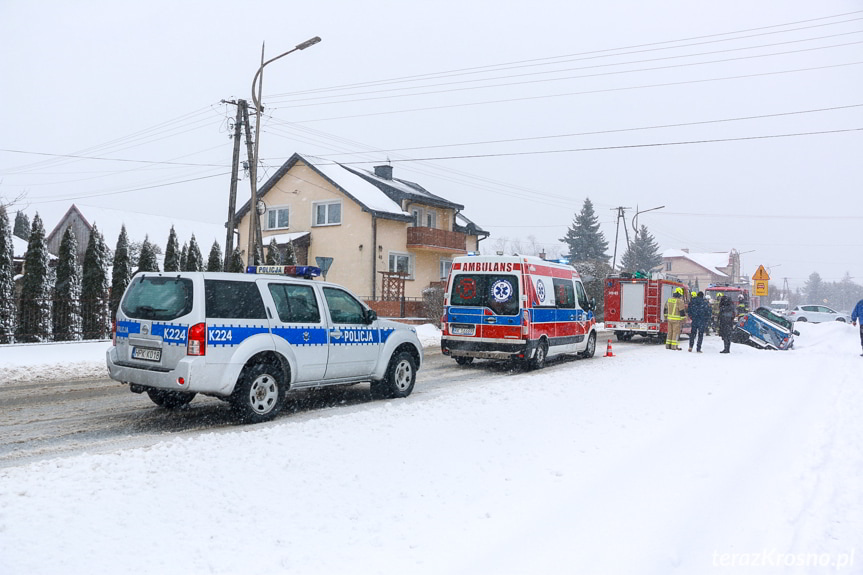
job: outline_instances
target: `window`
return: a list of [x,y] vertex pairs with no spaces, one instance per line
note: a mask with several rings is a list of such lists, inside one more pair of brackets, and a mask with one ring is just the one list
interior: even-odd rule
[[673,262],[670,261],[666,262],[666,271],[672,271],[672,263]]
[[578,303],[580,308],[586,311],[590,310],[590,304],[587,295],[581,282],[577,281],[575,283]]
[[559,278],[553,278],[552,280],[555,294],[555,299],[556,307],[560,308],[571,309],[575,307],[575,292],[572,280]]
[[341,211],[341,201],[333,201],[331,202],[322,202],[313,204],[314,216],[314,226],[335,225],[340,224],[342,220]]
[[365,324],[364,306],[348,293],[340,289],[325,287],[323,290],[333,323],[342,324]]
[[516,315],[520,313],[519,281],[517,276],[511,275],[481,274],[460,274],[455,277],[450,302],[452,306],[481,307],[486,307],[492,310],[496,315]]
[[266,319],[265,308],[257,284],[253,282],[246,282],[219,280],[205,280],[205,306],[207,318],[256,319]]
[[389,257],[389,272],[396,272],[407,276],[407,279],[413,279],[413,256],[404,253],[390,252]]
[[431,228],[436,228],[436,212],[430,210],[425,213],[425,226]]
[[313,288],[309,286],[286,284],[269,284],[269,290],[273,297],[280,320],[285,323],[320,323],[320,315]]
[[265,216],[266,228],[270,230],[275,229],[285,229],[289,227],[289,207],[280,207],[278,208],[272,208],[268,209]]
[[452,260],[448,259],[440,259],[440,278],[445,281],[448,277],[452,266]]
[[129,318],[167,321],[175,319],[191,312],[193,301],[193,289],[192,280],[185,278],[149,276],[143,276],[135,279],[130,285],[122,302],[122,310]]
[[437,228],[437,214],[435,211],[417,207],[411,209],[414,227],[422,227]]

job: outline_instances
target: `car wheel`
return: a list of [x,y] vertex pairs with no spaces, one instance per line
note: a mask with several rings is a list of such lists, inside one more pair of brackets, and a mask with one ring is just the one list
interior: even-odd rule
[[846,323],[846,320],[844,318],[840,317],[836,318],[836,321],[844,323]]
[[231,396],[232,409],[237,418],[244,423],[257,423],[271,420],[280,412],[284,404],[286,389],[286,385],[280,369],[270,363],[255,363],[244,369]]
[[473,362],[474,358],[472,357],[456,357],[455,360],[458,365],[469,365]]
[[371,392],[373,397],[377,399],[398,398],[404,398],[410,395],[415,384],[417,368],[413,355],[404,351],[393,355],[391,359],[383,380],[371,382]]
[[168,409],[175,409],[180,408],[190,403],[195,396],[195,393],[179,392],[157,389],[148,389],[147,393],[149,397],[156,405],[164,407]]
[[534,357],[529,360],[528,365],[529,369],[536,370],[542,369],[545,365],[548,352],[548,346],[545,340],[541,340],[536,349]]
[[579,355],[583,358],[588,359],[593,357],[595,353],[596,347],[596,333],[592,332],[588,339],[587,345],[584,351]]
[[804,322],[804,323],[808,321],[807,318],[803,317],[800,317],[795,320],[799,322]]

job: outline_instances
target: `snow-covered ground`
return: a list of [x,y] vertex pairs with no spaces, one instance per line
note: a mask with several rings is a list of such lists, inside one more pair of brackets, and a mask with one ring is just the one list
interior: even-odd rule
[[[720,340],[707,337],[704,354],[669,351],[658,345],[614,344],[614,356],[549,365],[545,370],[470,381],[441,393],[422,395],[422,371],[415,394],[404,400],[373,402],[359,410],[333,408],[305,421],[285,416],[268,425],[239,427],[233,432],[172,438],[153,447],[43,461],[0,471],[0,571],[3,575],[129,573],[189,574],[366,573],[402,574],[555,573],[639,574],[766,573],[862,573],[863,565],[863,390],[858,330],[843,324],[802,325],[793,352],[769,352],[733,345],[731,355],[719,355]],[[105,343],[46,346],[17,346],[0,349],[1,377],[23,365],[31,377],[81,364],[67,373],[102,367]],[[436,334],[424,328],[424,335],[433,345]],[[478,362],[465,372],[485,368]]]

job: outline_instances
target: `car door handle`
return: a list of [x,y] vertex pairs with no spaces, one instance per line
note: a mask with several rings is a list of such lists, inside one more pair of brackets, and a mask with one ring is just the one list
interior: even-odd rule
[[493,324],[497,322],[496,318],[492,317],[490,317],[486,319],[486,323]]
[[339,330],[335,330],[331,332],[331,337],[335,339],[338,339],[342,337],[342,332]]

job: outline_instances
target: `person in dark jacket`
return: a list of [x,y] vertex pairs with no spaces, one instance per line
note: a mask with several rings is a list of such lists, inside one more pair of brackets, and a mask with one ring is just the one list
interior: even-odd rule
[[689,351],[692,352],[694,344],[698,353],[701,353],[702,344],[706,329],[711,315],[710,304],[705,300],[703,292],[699,292],[690,300],[689,307],[689,315],[691,319],[691,329],[689,337]]
[[735,315],[735,307],[729,296],[724,296],[720,299],[719,308],[719,334],[722,339],[724,344],[724,349],[719,353],[730,353],[730,347]]
[[[856,305],[851,314],[852,325],[857,325],[858,321],[860,322],[860,330],[861,346],[863,346],[863,299],[861,299]],[[863,356],[863,353],[860,354]]]

